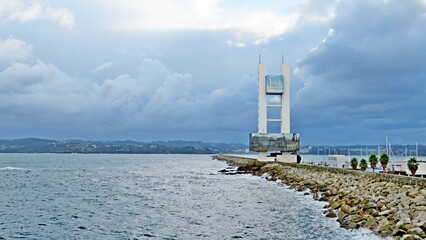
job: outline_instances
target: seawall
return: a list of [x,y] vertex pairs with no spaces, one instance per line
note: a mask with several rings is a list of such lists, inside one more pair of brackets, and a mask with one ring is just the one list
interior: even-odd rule
[[260,162],[254,159],[225,155],[218,155],[213,158],[224,161],[230,165],[238,166],[239,170],[259,176],[266,175],[268,180],[274,181],[278,180],[298,191],[307,191],[317,200],[327,202],[324,213],[328,217],[336,217],[342,227],[350,229],[366,227],[383,236],[391,236],[397,239],[426,239],[426,179],[343,169],[292,163],[272,162]]

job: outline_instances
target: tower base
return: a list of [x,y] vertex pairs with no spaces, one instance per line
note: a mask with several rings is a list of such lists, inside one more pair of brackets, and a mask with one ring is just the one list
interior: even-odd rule
[[293,155],[287,152],[280,152],[282,153],[268,155],[268,153],[266,152],[258,152],[258,156],[257,160],[260,161],[266,162],[267,161],[275,161],[291,163],[297,163],[297,155]]
[[277,155],[277,159],[276,161],[282,162],[293,163],[297,163],[297,155],[285,154],[284,153],[281,155]]

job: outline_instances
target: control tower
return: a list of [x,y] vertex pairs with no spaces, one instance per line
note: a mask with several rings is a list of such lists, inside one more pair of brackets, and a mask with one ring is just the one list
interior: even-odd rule
[[[291,155],[291,152],[299,151],[300,145],[299,134],[291,133],[290,128],[290,64],[281,64],[281,75],[267,75],[267,65],[259,63],[258,70],[258,133],[250,133],[250,150],[253,151],[258,152],[258,161],[270,161],[293,162],[297,161],[297,155]],[[280,122],[280,131],[277,133],[268,133],[268,122]],[[280,118],[276,119],[268,118],[268,108],[278,108],[280,113]],[[280,100],[279,104],[268,104],[268,95],[276,95]]]

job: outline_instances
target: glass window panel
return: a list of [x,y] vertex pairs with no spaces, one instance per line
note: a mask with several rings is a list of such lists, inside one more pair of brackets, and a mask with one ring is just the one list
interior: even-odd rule
[[266,93],[269,94],[280,94],[284,93],[284,76],[280,75],[267,75],[266,78]]

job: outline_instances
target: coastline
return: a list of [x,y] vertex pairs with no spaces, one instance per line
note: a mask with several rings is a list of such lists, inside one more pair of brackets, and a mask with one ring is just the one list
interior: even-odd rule
[[391,236],[395,239],[424,239],[426,235],[426,179],[399,176],[343,169],[290,163],[272,162],[261,162],[254,159],[225,155],[215,155],[214,159],[225,161],[229,165],[238,166],[238,173],[250,173],[257,176],[264,176],[271,181],[279,181],[297,191],[307,191],[315,200],[327,202],[324,213],[326,217],[336,218],[342,227],[349,229],[356,229],[362,227],[367,228],[379,235],[385,237]]

